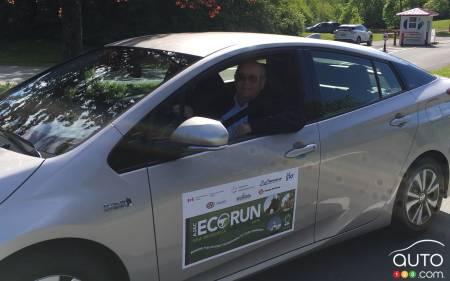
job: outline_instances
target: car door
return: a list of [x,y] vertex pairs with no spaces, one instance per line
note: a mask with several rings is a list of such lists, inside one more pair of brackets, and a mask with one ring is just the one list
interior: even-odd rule
[[[400,170],[409,153],[417,125],[417,108],[410,92],[403,92],[397,77],[388,63],[380,62],[372,63],[369,59],[353,55],[316,50],[311,52],[311,61],[316,77],[316,94],[320,95],[322,120],[318,123],[321,140],[321,161],[317,211],[316,240],[327,238],[363,225],[375,219],[386,202],[390,197],[393,189],[401,180]],[[377,69],[376,76],[373,69],[375,65]]]
[[321,33],[322,32],[323,32],[324,27],[324,23],[319,23],[321,24],[318,24],[316,31],[317,32]]
[[147,168],[151,190],[160,281],[194,279],[199,280],[214,280],[234,273],[313,242],[320,149],[318,127],[316,123],[306,125],[299,132],[269,136],[263,136],[233,143],[221,150],[202,152],[170,160],[158,160]]

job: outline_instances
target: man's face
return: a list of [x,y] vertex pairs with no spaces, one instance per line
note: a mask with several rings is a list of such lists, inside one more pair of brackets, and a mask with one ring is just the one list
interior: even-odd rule
[[247,102],[252,100],[257,97],[264,87],[265,83],[265,71],[263,66],[255,62],[250,62],[239,65],[239,72],[235,76],[236,94],[238,99],[242,101]]

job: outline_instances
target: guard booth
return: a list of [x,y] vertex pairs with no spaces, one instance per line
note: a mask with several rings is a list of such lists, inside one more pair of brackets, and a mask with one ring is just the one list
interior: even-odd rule
[[416,8],[409,10],[398,13],[396,15],[401,17],[400,26],[400,46],[409,45],[427,45],[431,43],[432,27],[432,21],[433,17],[438,15],[438,13],[428,10],[421,8]]

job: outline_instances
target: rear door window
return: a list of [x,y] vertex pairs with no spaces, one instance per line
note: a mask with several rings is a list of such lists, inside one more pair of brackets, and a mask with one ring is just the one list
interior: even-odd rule
[[311,52],[316,79],[316,88],[320,92],[321,110],[323,117],[345,112],[350,110],[373,102],[379,99],[377,84],[372,65],[370,61],[366,59],[354,56],[336,53],[317,51]]

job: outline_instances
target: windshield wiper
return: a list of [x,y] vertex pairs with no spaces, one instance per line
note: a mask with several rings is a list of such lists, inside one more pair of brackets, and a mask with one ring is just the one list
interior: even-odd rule
[[19,135],[13,133],[2,129],[0,129],[0,135],[10,142],[9,144],[4,144],[0,146],[1,147],[6,149],[10,149],[11,148],[11,144],[18,148],[22,151],[29,155],[38,157],[42,158],[42,157],[41,153],[37,150],[33,143],[24,138]]

